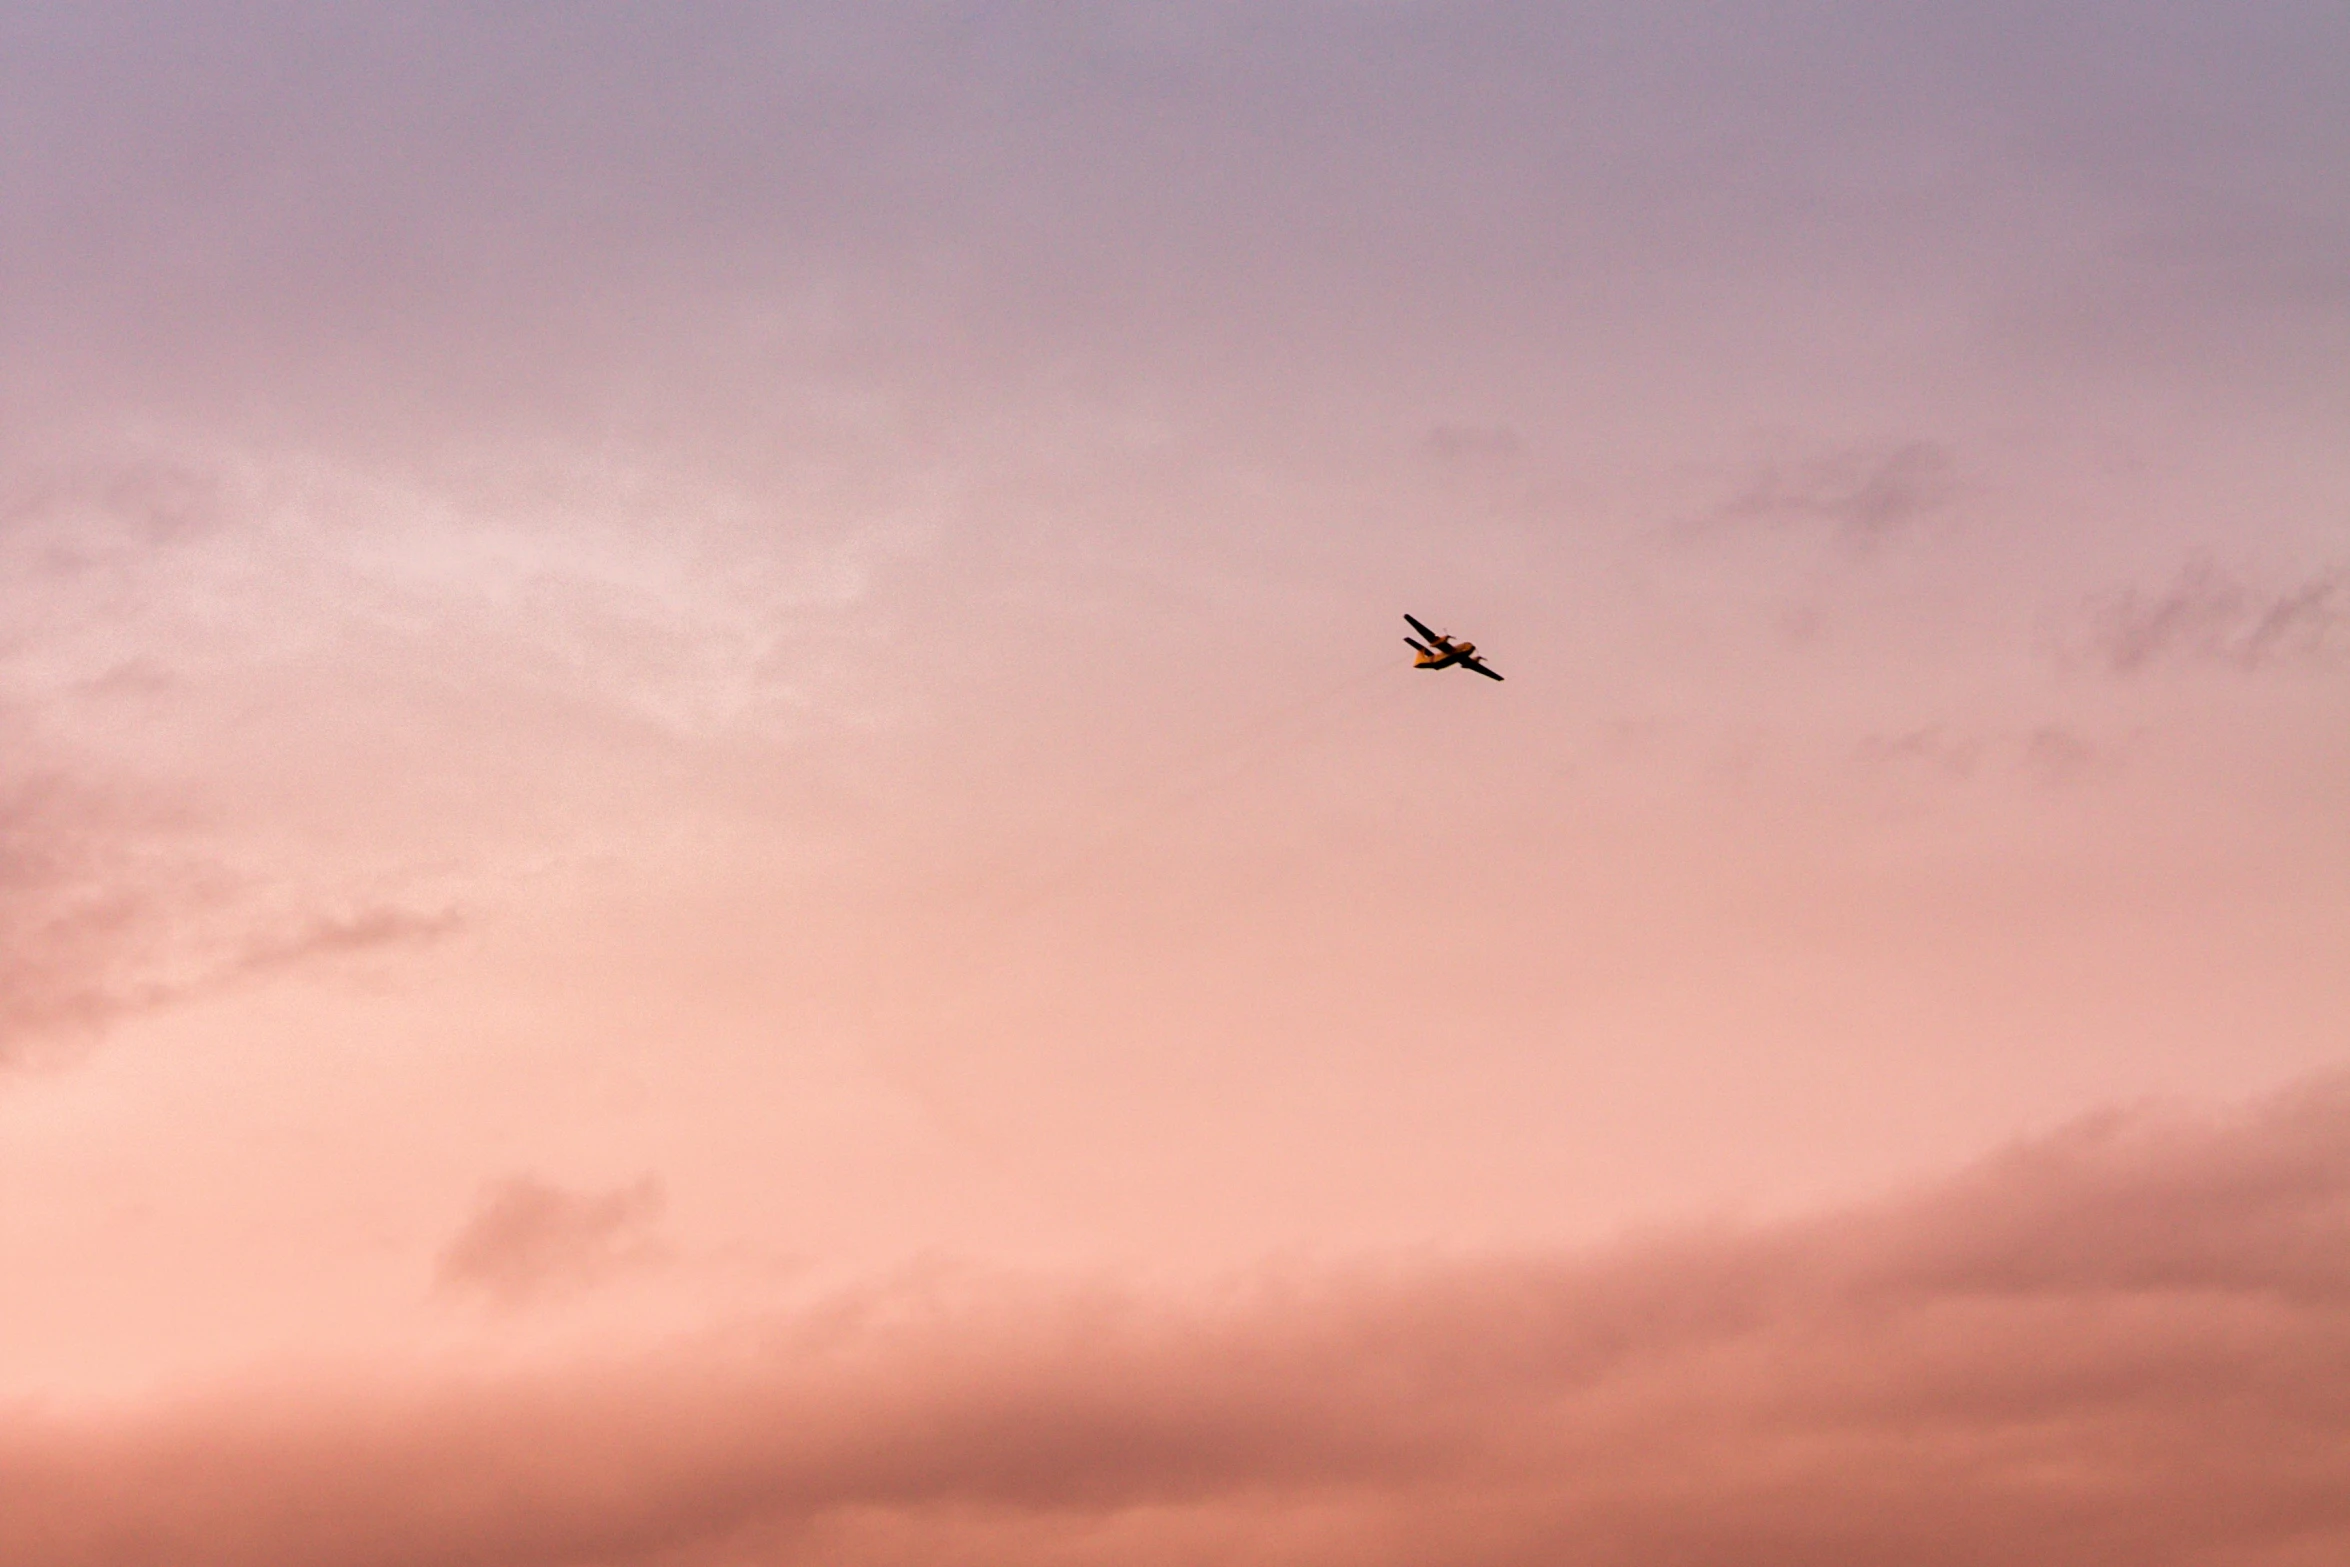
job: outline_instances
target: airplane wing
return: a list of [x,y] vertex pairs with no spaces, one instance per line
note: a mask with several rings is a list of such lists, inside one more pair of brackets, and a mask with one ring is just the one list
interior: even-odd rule
[[1478,660],[1470,659],[1463,661],[1463,666],[1479,674],[1498,681],[1504,680],[1502,676]]
[[1432,642],[1443,640],[1440,636],[1407,612],[1404,617],[1407,621],[1420,636]]

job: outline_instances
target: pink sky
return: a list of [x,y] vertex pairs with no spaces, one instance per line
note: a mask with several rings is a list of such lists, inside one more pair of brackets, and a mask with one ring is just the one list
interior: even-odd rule
[[[2350,25],[2337,7],[1652,8],[1574,19],[1547,5],[748,7],[385,10],[120,5],[0,20],[0,1556],[12,1563],[971,1561],[2131,1561],[2299,1567],[2350,1547],[2350,1421],[2333,1386],[2350,1330],[2350,438]],[[1402,611],[1475,638],[1507,683],[1410,671]]]

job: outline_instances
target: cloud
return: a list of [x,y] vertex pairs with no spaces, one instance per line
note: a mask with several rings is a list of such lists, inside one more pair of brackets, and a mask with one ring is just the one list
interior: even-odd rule
[[526,834],[555,841],[579,802],[674,764],[649,741],[763,747],[812,707],[801,687],[824,672],[792,651],[782,621],[863,597],[869,566],[896,546],[824,534],[760,544],[769,517],[722,484],[715,502],[674,473],[540,487],[508,470],[425,484],[296,450],[125,438],[64,443],[65,456],[31,458],[0,441],[0,1067],[75,1053],[121,1018],[267,976],[445,939],[495,876],[484,867]]
[[2077,785],[2112,772],[2121,760],[2114,750],[2063,725],[2043,724],[2020,732],[1980,734],[1957,731],[1938,723],[1898,731],[1863,735],[1853,750],[1856,765],[1883,775],[1941,779],[1955,783],[1974,778],[1989,765],[2011,767],[2038,785],[2053,787]]
[[94,546],[104,546],[107,553],[165,547],[218,532],[227,516],[219,477],[186,464],[152,456],[100,462],[53,463],[23,470],[0,467],[0,544],[30,536],[38,539],[44,550],[29,564],[63,574],[87,569],[93,562]]
[[2153,596],[2131,589],[2091,605],[2089,639],[2097,659],[2114,673],[2127,674],[2167,661],[2218,662],[2249,670],[2281,662],[2319,660],[2336,652],[2337,629],[2344,619],[2342,572],[2330,569],[2282,591],[2251,587],[2206,558],[2189,561],[2169,588]]
[[184,984],[168,958],[169,922],[161,915],[165,904],[200,905],[212,894],[200,869],[146,851],[135,818],[122,806],[51,776],[36,775],[9,781],[0,796],[0,1068],[32,1059],[40,1047],[87,1036],[121,1013],[156,1004]]
[[2058,725],[2043,725],[2032,730],[2024,739],[2024,766],[2039,782],[2052,786],[2068,785],[2086,778],[2110,763],[2111,759],[2097,746],[2068,728]]
[[[245,1386],[167,1408],[74,1419],[18,1413],[0,1428],[0,1557],[20,1567],[390,1565],[1026,1562],[1415,1564],[1840,1562],[1925,1567],[1996,1560],[2187,1567],[2317,1567],[2350,1544],[2350,1080],[2329,1080],[2221,1124],[2110,1114],[2016,1148],[1907,1199],[1773,1229],[1653,1238],[1586,1255],[1265,1276],[1219,1299],[1178,1303],[1104,1289],[1052,1291],[933,1276],[601,1369],[419,1384]],[[563,1197],[540,1190],[484,1206],[602,1235],[644,1196]]]
[[1526,442],[1517,430],[1508,424],[1441,422],[1430,427],[1422,443],[1423,451],[1437,463],[1456,466],[1504,467],[1516,461],[1525,452]]
[[284,897],[202,854],[189,838],[186,821],[52,772],[0,780],[0,1069],[68,1056],[121,1019],[279,972],[440,939],[461,925],[458,913],[363,901],[325,910],[282,907]]
[[297,966],[314,959],[339,957],[394,946],[432,942],[462,927],[464,919],[456,910],[421,911],[391,906],[370,906],[339,913],[309,915],[287,926],[255,932],[227,967],[231,972],[256,973]]
[[600,1192],[570,1192],[524,1173],[491,1183],[481,1194],[474,1213],[441,1254],[436,1277],[443,1290],[480,1291],[508,1304],[518,1303],[538,1295],[590,1285],[614,1273],[656,1261],[662,1253],[652,1234],[666,1203],[659,1179],[648,1174],[632,1184]]
[[1738,491],[1708,519],[1714,526],[1756,523],[1776,525],[1825,524],[1848,546],[1864,549],[1888,539],[1948,505],[1960,490],[1949,450],[1934,441],[1916,440],[1856,446],[1804,461],[1766,460],[1756,465]]
[[1864,765],[1880,768],[1899,765],[1922,767],[1938,773],[1961,778],[1971,776],[1982,756],[1983,744],[1977,739],[1949,734],[1941,725],[1930,725],[1892,735],[1865,735],[1856,748],[1856,759]]

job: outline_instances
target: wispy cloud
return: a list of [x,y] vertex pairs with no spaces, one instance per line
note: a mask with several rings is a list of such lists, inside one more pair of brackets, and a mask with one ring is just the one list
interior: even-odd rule
[[1996,772],[2017,771],[2035,783],[2051,786],[2075,784],[2110,771],[2119,763],[2113,748],[2062,724],[2043,724],[2019,731],[1971,731],[1939,722],[1905,729],[1866,734],[1854,745],[1853,760],[1859,767],[1882,774],[1941,779],[1955,784]]
[[334,913],[312,914],[274,928],[263,928],[250,935],[225,968],[230,972],[259,973],[379,949],[435,941],[462,928],[464,917],[454,909],[425,911],[380,904]]
[[1441,422],[1431,426],[1422,443],[1423,450],[1435,462],[1450,465],[1504,466],[1517,460],[1525,451],[1525,440],[1518,431],[1507,424]]
[[439,940],[462,924],[458,912],[362,900],[337,908],[284,908],[284,892],[264,887],[203,854],[178,823],[55,774],[16,779],[0,797],[0,1067],[62,1057],[91,1042],[118,1020],[279,972]]
[[2165,590],[2149,594],[2133,588],[2091,604],[2086,637],[2096,659],[2115,674],[2130,674],[2167,661],[2203,661],[2252,670],[2276,663],[2317,660],[2337,654],[2345,613],[2343,572],[2329,569],[2282,590],[2251,586],[2205,557],[2191,561]]
[[[0,1064],[76,1048],[121,1018],[293,968],[430,943],[454,931],[501,829],[522,836],[563,815],[554,797],[667,763],[665,745],[764,745],[807,711],[811,660],[795,655],[784,625],[863,596],[870,554],[890,554],[857,530],[765,544],[766,518],[739,491],[690,489],[630,470],[538,484],[512,471],[425,483],[314,455],[191,440],[147,451],[128,440],[84,442],[80,457],[37,462],[0,450],[0,1023]],[[512,738],[525,732],[568,754],[521,777]]]
[[72,547],[72,541],[122,543],[151,549],[214,532],[225,520],[223,489],[217,476],[183,463],[151,456],[131,459],[52,464],[18,470],[0,469],[0,541],[27,534],[40,535],[44,550],[33,563],[64,573],[89,564],[89,557]]
[[160,910],[167,903],[202,904],[213,892],[201,868],[147,851],[123,808],[50,775],[16,779],[0,802],[0,1066],[19,1064],[51,1046],[85,1038],[122,1013],[157,1004],[187,983],[169,956],[170,932]]
[[664,1253],[654,1233],[667,1201],[660,1181],[651,1174],[612,1190],[575,1192],[522,1173],[490,1184],[481,1193],[474,1212],[441,1253],[435,1279],[444,1290],[482,1292],[504,1303],[515,1304],[536,1296],[584,1287],[617,1273],[657,1262]]
[[[19,1418],[0,1439],[0,1554],[21,1567],[88,1567],[136,1558],[207,1564],[893,1562],[1484,1564],[1805,1561],[2304,1567],[2350,1549],[2350,1245],[2350,1086],[2337,1079],[2223,1126],[2105,1115],[2012,1151],[1908,1200],[1785,1228],[1629,1243],[1602,1254],[1268,1280],[1215,1306],[927,1281],[600,1371],[406,1391],[243,1389],[169,1410],[75,1424]],[[656,1201],[645,1186],[583,1198],[522,1181],[492,1195],[452,1256],[468,1276],[600,1250]]]
[[1757,463],[1732,495],[1704,520],[1710,526],[1749,524],[1824,526],[1849,547],[1865,549],[1884,542],[1947,507],[1961,491],[1954,460],[1947,447],[1926,439],[1859,445],[1802,460],[1774,458]]
[[2038,781],[2051,786],[2070,785],[2112,764],[2112,759],[2104,749],[2064,725],[2043,725],[2032,730],[2024,740],[2024,765]]
[[1978,739],[1950,733],[1941,725],[1929,725],[1893,734],[1874,734],[1864,737],[1856,748],[1856,759],[1868,767],[1913,766],[1956,777],[1971,776],[1982,757],[1983,743]]

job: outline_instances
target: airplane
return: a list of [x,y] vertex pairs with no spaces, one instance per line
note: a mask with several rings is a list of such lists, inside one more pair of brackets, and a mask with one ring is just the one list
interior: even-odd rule
[[1436,633],[1407,613],[1404,618],[1432,647],[1410,637],[1403,639],[1419,653],[1413,667],[1420,669],[1439,669],[1456,666],[1466,668],[1496,681],[1504,679],[1475,656],[1475,644],[1466,641],[1454,642],[1445,634]]

